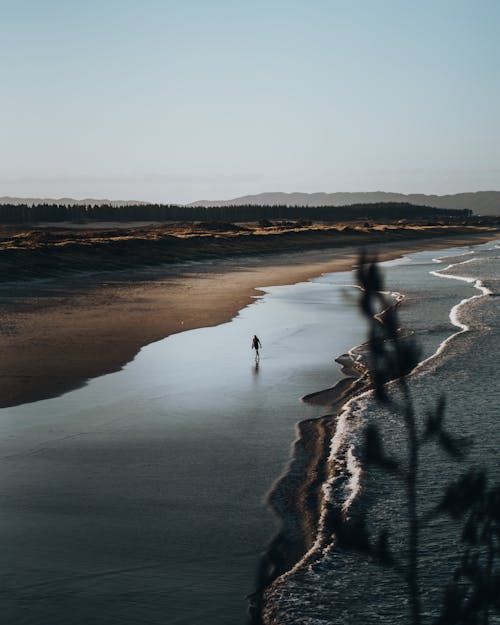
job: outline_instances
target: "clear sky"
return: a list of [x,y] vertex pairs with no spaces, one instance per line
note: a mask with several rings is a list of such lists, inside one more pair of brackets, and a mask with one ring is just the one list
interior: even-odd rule
[[182,202],[204,199],[221,199],[266,191],[387,191],[444,193],[500,188],[500,0],[0,0],[1,29],[0,44],[0,195],[62,196]]

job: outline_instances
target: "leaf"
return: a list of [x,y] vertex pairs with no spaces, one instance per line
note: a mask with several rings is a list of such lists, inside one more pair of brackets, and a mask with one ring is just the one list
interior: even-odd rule
[[444,414],[446,402],[444,395],[441,395],[433,412],[428,412],[427,414],[426,425],[424,435],[424,439],[428,440],[436,435],[441,431],[442,425],[444,418]]
[[389,534],[388,530],[382,530],[379,535],[373,551],[374,557],[380,561],[383,565],[388,566],[392,566],[395,564],[395,560],[391,552],[389,544]]
[[328,515],[328,528],[335,537],[336,545],[341,548],[368,554],[371,550],[369,536],[366,527],[366,521],[364,515],[360,515],[355,518],[346,518],[336,509],[332,506],[329,506]]
[[389,472],[397,472],[399,469],[399,464],[396,459],[386,455],[383,447],[383,443],[378,428],[373,424],[369,424],[365,430],[364,452],[367,462],[380,467]]
[[476,545],[478,541],[478,532],[477,521],[474,515],[471,515],[464,525],[462,532],[462,541],[467,543],[471,545]]
[[459,479],[448,486],[440,503],[436,508],[436,512],[446,513],[453,518],[457,518],[462,516],[482,499],[486,485],[486,479],[484,471],[470,470]]
[[441,430],[438,435],[438,440],[441,447],[448,455],[455,459],[459,460],[464,458],[466,454],[465,451],[465,445],[466,447],[465,439],[453,436],[443,430]]

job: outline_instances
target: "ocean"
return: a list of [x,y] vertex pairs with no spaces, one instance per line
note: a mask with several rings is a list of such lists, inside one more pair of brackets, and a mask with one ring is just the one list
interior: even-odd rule
[[[499,245],[492,243],[475,247],[415,254],[400,262],[384,264],[386,287],[405,296],[399,310],[403,327],[413,330],[422,350],[421,363],[409,377],[409,386],[420,436],[425,432],[425,418],[435,409],[440,397],[445,399],[445,426],[448,431],[463,438],[469,450],[465,458],[455,461],[437,445],[429,443],[421,444],[417,488],[417,509],[421,525],[418,572],[420,581],[423,623],[432,623],[440,615],[444,589],[459,566],[463,548],[461,541],[463,522],[432,514],[441,501],[446,487],[470,468],[486,470],[490,486],[499,483],[500,471],[498,452],[500,443],[498,382],[500,378],[499,353]],[[408,595],[404,575],[408,546],[408,517],[405,491],[401,478],[368,463],[363,452],[363,430],[369,424],[376,424],[386,453],[404,466],[408,438],[400,405],[394,410],[383,407],[370,391],[350,401],[340,415],[330,447],[322,513],[312,547],[295,566],[272,584],[265,596],[265,623],[322,625],[331,624],[410,623]],[[357,550],[340,545],[329,528],[328,518],[339,511],[349,520],[364,519],[373,544],[384,531],[399,571]],[[499,615],[491,615],[489,623],[500,623]]]
[[[363,466],[359,448],[361,428],[371,419],[383,424],[383,439],[398,454],[405,434],[397,414],[385,414],[368,394],[351,401],[338,422],[326,406],[301,402],[303,396],[334,386],[345,377],[335,359],[365,341],[366,327],[357,310],[353,273],[344,271],[292,286],[268,288],[228,324],[181,333],[145,347],[122,371],[90,381],[85,387],[57,398],[0,410],[0,497],[2,501],[0,559],[2,621],[11,624],[134,624],[237,625],[247,622],[247,596],[256,590],[263,555],[281,526],[307,528],[303,549],[296,547],[293,570],[278,577],[265,593],[265,612],[270,623],[407,623],[406,600],[400,582],[356,555],[339,551],[323,525],[301,518],[308,510],[289,501],[276,507],[276,493],[297,466],[298,453],[318,453],[317,441],[300,441],[314,432],[331,433],[334,441],[324,438],[325,457],[316,457],[314,480],[324,477],[346,511],[367,510],[372,527],[389,526],[393,550],[404,550],[401,494],[387,476]],[[432,406],[441,391],[448,397],[446,419],[452,429],[473,440],[468,462],[486,466],[492,479],[498,480],[497,380],[498,376],[498,247],[493,244],[420,253],[382,264],[387,288],[404,296],[400,311],[402,323],[414,331],[426,361],[412,377],[411,388],[419,415]],[[454,537],[445,526],[435,523],[422,541],[426,610],[432,612],[438,599],[438,581],[455,564]],[[421,465],[421,505],[432,506],[444,482],[461,472],[457,463],[445,461],[430,446]],[[263,343],[260,363],[255,364],[250,345],[255,332]]]

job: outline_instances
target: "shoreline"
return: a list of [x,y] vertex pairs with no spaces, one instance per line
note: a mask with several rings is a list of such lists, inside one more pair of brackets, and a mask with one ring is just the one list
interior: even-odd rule
[[[252,623],[256,625],[267,625],[275,621],[278,613],[274,609],[272,593],[274,581],[281,576],[286,580],[289,574],[295,579],[299,578],[306,565],[319,562],[317,551],[318,537],[313,549],[309,551],[314,542],[310,535],[311,517],[319,518],[316,508],[320,494],[318,485],[309,481],[310,468],[320,467],[325,475],[331,439],[336,433],[339,421],[350,408],[348,402],[355,400],[371,389],[367,370],[364,376],[361,368],[356,378],[356,361],[353,352],[363,348],[363,344],[353,348],[336,359],[346,376],[333,387],[303,397],[317,405],[331,406],[328,414],[299,422],[296,428],[297,434],[290,463],[273,487],[269,495],[272,507],[282,518],[279,533],[273,539],[266,554],[267,562],[275,563],[276,569],[268,578],[268,583],[263,583],[252,598]],[[449,318],[455,330],[439,343],[430,355],[421,359],[407,375],[419,377],[422,367],[440,355],[446,345],[456,337],[470,330],[470,326],[459,322],[455,316],[455,311],[475,299],[490,295],[491,291],[478,280],[457,275],[443,273],[441,277],[467,281],[472,289],[476,289],[481,292],[461,300],[450,309]],[[324,527],[329,528],[330,509],[337,513],[336,507],[342,503],[342,495],[328,499],[324,509]],[[315,510],[307,509],[305,518],[300,518],[300,501],[307,490],[311,499],[316,502]],[[340,463],[340,470],[336,465],[335,494],[344,477],[345,465]],[[441,268],[445,271],[462,263],[457,262]],[[324,430],[329,430],[332,434],[325,443]],[[327,543],[322,540],[318,543],[323,549]],[[289,548],[288,560],[285,556],[284,548]],[[294,557],[301,552],[300,560]],[[399,305],[396,300],[392,306]],[[292,543],[295,538],[298,544]]]
[[[328,477],[331,442],[337,429],[339,420],[346,404],[372,388],[369,370],[366,361],[366,343],[361,343],[335,358],[344,376],[334,386],[302,396],[303,403],[324,407],[326,413],[317,417],[304,419],[295,424],[296,435],[290,461],[267,494],[266,502],[279,522],[279,527],[260,560],[256,589],[249,597],[249,611],[252,625],[265,625],[266,592],[278,578],[291,572],[306,558],[318,539],[317,533],[324,503],[323,487]],[[343,464],[343,468],[337,470],[342,474],[348,475],[348,468]],[[396,307],[400,304],[396,299],[390,307]]]
[[[302,397],[302,401],[312,405],[323,406],[326,412],[320,416],[302,420],[296,424],[296,435],[290,461],[285,469],[272,486],[265,500],[279,521],[279,528],[261,559],[257,589],[249,596],[252,625],[264,625],[269,622],[266,616],[266,593],[278,577],[291,573],[305,561],[313,562],[315,556],[309,553],[318,540],[317,532],[323,505],[323,488],[328,476],[328,461],[332,440],[336,433],[339,420],[348,403],[373,388],[366,358],[367,342],[353,347],[346,353],[335,358],[344,376],[334,386],[310,393]],[[480,291],[481,295],[473,295],[455,305],[450,312],[450,320],[457,329],[444,340],[431,355],[419,361],[408,375],[417,374],[424,365],[440,354],[446,344],[455,337],[470,329],[454,319],[454,311],[466,303],[491,293],[485,286],[475,284],[471,287]],[[442,274],[441,276],[459,280],[468,280],[459,276]],[[397,297],[388,308],[397,308],[401,302]],[[348,474],[347,466],[337,470],[339,475]],[[443,270],[457,265],[450,265]]]
[[[371,388],[368,370],[361,369],[351,354],[343,354],[336,359],[346,377],[338,381],[333,387],[304,396],[301,400],[312,405],[323,405],[328,412],[320,416],[301,420],[296,425],[296,434],[290,461],[267,494],[266,502],[279,522],[279,529],[270,542],[259,563],[256,589],[248,598],[252,625],[262,625],[262,611],[265,592],[277,578],[293,569],[304,557],[313,546],[317,538],[317,529],[323,503],[322,487],[326,479],[331,441],[335,433],[338,418],[345,404],[355,397]],[[352,349],[360,349],[361,345]]]
[[[359,247],[350,246],[193,262],[153,269],[137,269],[124,272],[106,272],[33,281],[20,281],[0,284],[0,308],[3,320],[0,342],[4,356],[0,370],[1,391],[0,408],[8,407],[54,397],[82,386],[90,379],[119,370],[134,358],[142,347],[184,330],[217,325],[229,321],[258,295],[258,289],[304,281],[329,272],[350,270],[357,260]],[[389,260],[414,251],[486,242],[497,236],[496,232],[476,232],[377,243],[379,260]]]

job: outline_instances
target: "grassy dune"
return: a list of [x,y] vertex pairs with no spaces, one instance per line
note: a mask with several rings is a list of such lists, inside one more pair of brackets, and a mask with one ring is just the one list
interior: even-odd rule
[[87,272],[116,270],[236,256],[365,245],[373,247],[383,242],[411,240],[444,236],[494,232],[498,228],[459,225],[377,224],[323,224],[303,225],[288,223],[263,227],[256,224],[197,223],[144,226],[123,226],[98,228],[95,223],[73,228],[40,227],[28,229],[20,227],[5,227],[0,230],[0,282],[46,277],[55,277],[74,272]]

